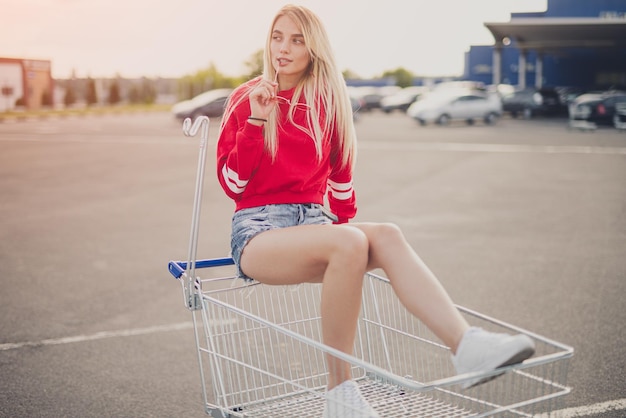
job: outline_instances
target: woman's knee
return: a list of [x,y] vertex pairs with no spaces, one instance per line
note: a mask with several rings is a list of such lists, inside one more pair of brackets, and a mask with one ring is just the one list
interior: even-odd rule
[[379,224],[374,224],[367,230],[367,234],[370,244],[370,268],[385,268],[390,259],[406,250],[408,244],[401,229],[396,224],[390,223],[381,223]]
[[399,226],[393,223],[380,223],[375,225],[373,235],[372,235],[376,241],[384,243],[388,245],[395,242],[399,243],[405,241],[404,235],[402,231]]
[[369,241],[367,236],[362,230],[348,226],[341,226],[338,228],[340,234],[334,242],[334,246],[333,253],[337,258],[343,262],[349,262],[356,266],[366,266],[368,262],[369,246]]

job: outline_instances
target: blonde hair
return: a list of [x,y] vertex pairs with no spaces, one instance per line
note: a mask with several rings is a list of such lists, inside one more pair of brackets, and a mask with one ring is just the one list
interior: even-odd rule
[[[318,158],[322,157],[322,143],[326,135],[333,133],[337,135],[342,152],[342,165],[354,164],[356,153],[356,136],[349,93],[342,75],[337,67],[332,49],[325,29],[319,18],[307,8],[295,5],[286,5],[279,10],[272,22],[266,42],[263,74],[255,80],[264,79],[275,80],[276,70],[273,65],[270,50],[273,28],[279,18],[283,16],[290,17],[301,31],[311,60],[307,71],[295,88],[287,118],[294,124],[293,115],[302,95],[307,105],[307,116],[309,128],[297,125],[299,129],[311,136],[315,142]],[[274,158],[278,149],[277,130],[279,125],[277,112],[273,111],[269,116],[264,131],[264,142],[266,151]],[[230,109],[221,121],[223,125],[236,106],[246,98],[257,82],[253,80],[247,84],[248,91],[240,95],[239,103],[229,104]],[[324,113],[324,119],[319,118]]]

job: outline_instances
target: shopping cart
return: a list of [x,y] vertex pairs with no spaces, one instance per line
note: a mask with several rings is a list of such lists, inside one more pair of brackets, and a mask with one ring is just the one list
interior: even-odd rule
[[[192,312],[205,412],[214,418],[255,417],[321,417],[326,400],[326,356],[333,356],[350,363],[354,379],[369,402],[382,417],[392,417],[543,416],[558,408],[563,396],[571,392],[566,383],[569,359],[573,356],[573,348],[465,308],[458,307],[469,323],[495,332],[524,333],[533,338],[536,345],[536,355],[523,363],[489,372],[479,372],[456,375],[448,348],[400,304],[386,278],[369,272],[364,279],[362,307],[353,355],[347,355],[322,343],[320,311],[321,285],[268,286],[257,282],[249,283],[235,277],[231,257],[197,260],[197,242],[209,119],[203,116],[193,123],[187,119],[182,126],[186,135],[194,136],[201,127],[202,133],[188,257],[187,261],[170,261],[169,272],[181,282],[185,306]],[[495,377],[499,378],[470,389],[462,389],[462,384],[476,377]]]

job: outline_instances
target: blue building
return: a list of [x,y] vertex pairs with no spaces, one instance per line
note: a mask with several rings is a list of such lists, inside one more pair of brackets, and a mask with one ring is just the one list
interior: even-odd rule
[[588,89],[593,88],[626,87],[626,0],[548,0],[546,11],[530,13],[512,13],[510,22],[484,23],[495,38],[494,46],[472,46],[465,56],[464,79],[489,84],[511,84],[523,88],[530,86],[570,86]]

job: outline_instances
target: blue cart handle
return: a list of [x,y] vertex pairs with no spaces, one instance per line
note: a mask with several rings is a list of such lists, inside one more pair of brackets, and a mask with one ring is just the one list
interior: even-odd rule
[[[195,268],[206,268],[224,266],[232,265],[235,263],[231,257],[224,257],[222,258],[218,258],[197,260],[195,263]],[[175,277],[173,278],[179,279],[183,275],[187,268],[189,262],[177,261],[170,261],[168,265],[168,269],[170,273]]]

